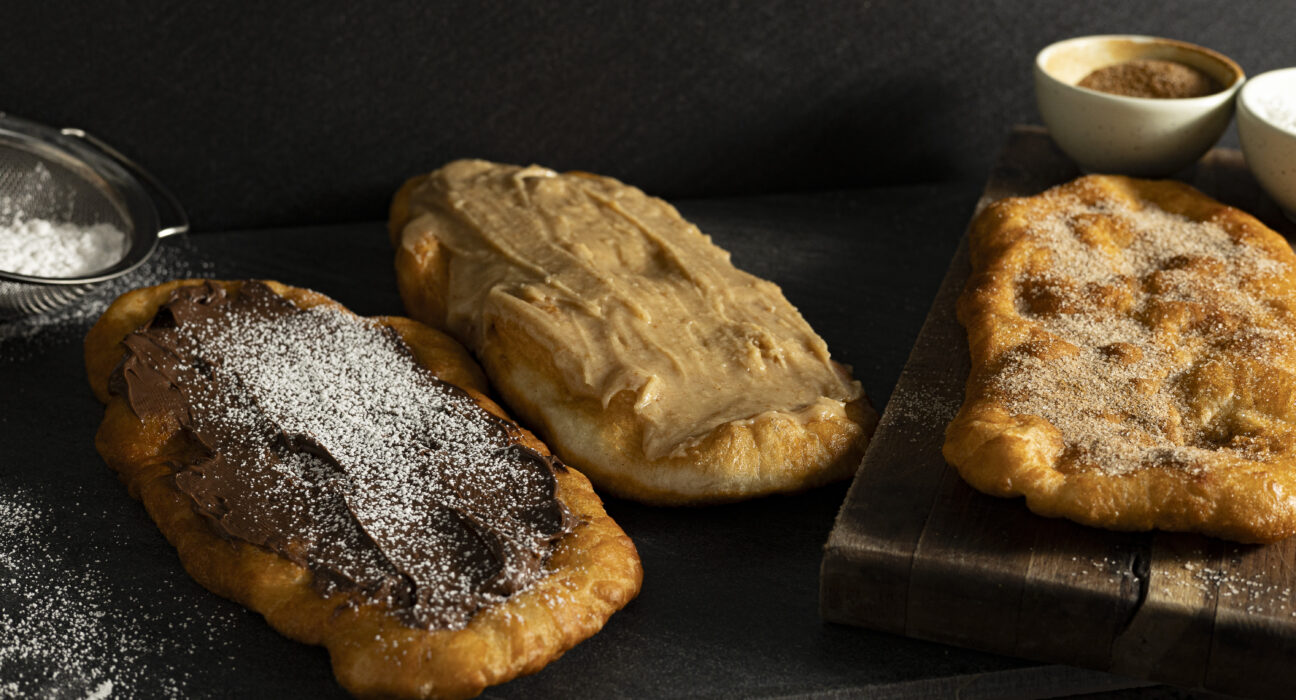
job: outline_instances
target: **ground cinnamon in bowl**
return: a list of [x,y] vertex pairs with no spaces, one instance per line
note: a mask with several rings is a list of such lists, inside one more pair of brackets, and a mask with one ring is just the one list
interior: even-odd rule
[[1196,68],[1175,61],[1151,59],[1135,59],[1111,65],[1092,71],[1079,82],[1077,86],[1112,94],[1131,97],[1167,99],[1200,97],[1218,92],[1223,88],[1210,75]]

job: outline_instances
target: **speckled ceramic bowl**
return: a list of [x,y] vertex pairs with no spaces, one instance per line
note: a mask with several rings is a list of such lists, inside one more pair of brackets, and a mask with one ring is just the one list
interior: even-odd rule
[[1238,130],[1247,163],[1260,185],[1283,209],[1289,219],[1296,221],[1296,67],[1263,73],[1249,81],[1238,97]]
[[[1233,111],[1234,95],[1245,80],[1245,74],[1234,61],[1209,49],[1174,40],[1132,35],[1109,35],[1074,38],[1046,46],[1036,57],[1034,74],[1038,108],[1055,142],[1087,172],[1116,173],[1143,176],[1166,176],[1192,164],[1216,143],[1227,126]],[[1155,59],[1176,61],[1203,71],[1224,87],[1218,92],[1197,98],[1160,99],[1119,96],[1077,86],[1092,70],[1134,59]]]

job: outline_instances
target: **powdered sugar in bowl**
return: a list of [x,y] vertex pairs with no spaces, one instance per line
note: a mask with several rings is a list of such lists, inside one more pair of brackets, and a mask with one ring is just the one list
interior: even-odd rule
[[[21,207],[14,204],[12,198],[0,198],[0,270],[39,277],[70,278],[93,274],[109,268],[125,256],[129,241],[126,233],[113,223],[101,222],[85,225],[37,217],[29,217]],[[47,180],[51,177],[47,168],[39,164],[30,178],[35,181]]]
[[1241,144],[1248,166],[1264,190],[1282,207],[1288,218],[1296,222],[1296,67],[1267,72],[1255,77],[1240,92],[1238,100],[1238,127]]
[[[77,129],[58,130],[0,113],[0,320],[40,313],[74,302],[96,284],[128,272],[150,256],[160,237],[189,230],[186,216],[178,203],[153,177],[106,144]],[[155,201],[162,202],[166,225]]]

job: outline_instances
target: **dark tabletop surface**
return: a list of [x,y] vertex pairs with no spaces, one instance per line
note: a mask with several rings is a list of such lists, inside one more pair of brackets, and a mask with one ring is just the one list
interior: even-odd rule
[[[173,550],[98,457],[92,442],[102,411],[85,384],[80,341],[92,319],[83,310],[0,326],[0,695],[38,692],[69,698],[112,689],[112,696],[265,697],[343,695],[332,679],[326,652],[281,638],[256,615],[201,589],[184,573]],[[821,622],[817,611],[818,570],[823,544],[847,488],[844,483],[805,494],[710,508],[664,510],[611,499],[606,508],[633,538],[644,561],[644,592],[597,634],[539,673],[487,691],[486,697],[763,696],[865,692],[885,696],[1054,696],[1128,687],[1137,683],[1102,674],[1011,659]],[[738,266],[777,282],[829,344],[836,358],[852,366],[876,407],[884,407],[979,192],[973,186],[945,184],[806,195],[677,202],[683,214],[731,251]],[[199,234],[165,242],[151,268],[134,276],[135,284],[180,275],[271,278],[325,292],[363,315],[401,312],[382,223]]]

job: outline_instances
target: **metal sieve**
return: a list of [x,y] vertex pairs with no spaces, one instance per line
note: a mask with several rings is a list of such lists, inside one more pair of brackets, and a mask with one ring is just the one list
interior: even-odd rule
[[[125,256],[110,267],[77,277],[55,278],[26,275],[0,270],[0,321],[48,311],[73,302],[100,283],[126,273],[143,263],[154,251],[160,238],[188,231],[188,220],[178,201],[149,173],[107,144],[77,128],[55,129],[0,112],[0,215],[21,220],[38,218],[81,226],[109,224],[126,233],[128,242]],[[153,195],[157,195],[168,217],[164,226]]]

